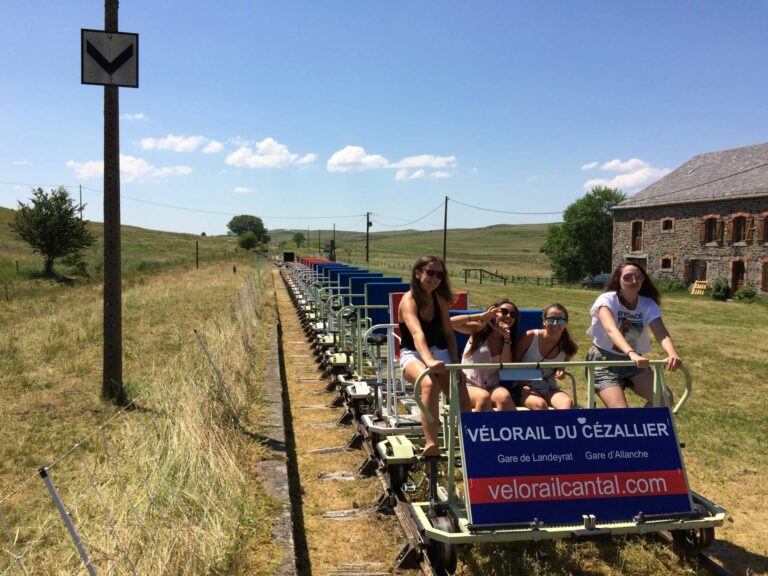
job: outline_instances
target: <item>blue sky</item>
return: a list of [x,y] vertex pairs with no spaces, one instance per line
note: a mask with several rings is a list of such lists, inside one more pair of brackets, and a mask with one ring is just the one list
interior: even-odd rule
[[[697,154],[768,141],[768,3],[764,1],[418,1],[414,2],[121,0],[119,30],[140,34],[140,88],[120,88],[123,224],[173,231],[222,234],[232,214],[256,214],[274,228],[364,230],[365,212],[373,213],[374,231],[442,228],[444,197],[449,197],[449,227],[479,227],[493,224],[550,222],[594,184],[612,185],[633,194]],[[80,28],[104,29],[104,0],[4,0],[0,31],[0,206],[11,207],[29,198],[31,187],[64,185],[77,197],[82,184],[87,219],[102,222],[103,88],[80,84]]]

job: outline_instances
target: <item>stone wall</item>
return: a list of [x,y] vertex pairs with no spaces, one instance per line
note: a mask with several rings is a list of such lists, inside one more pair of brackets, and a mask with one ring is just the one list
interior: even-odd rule
[[[649,274],[662,281],[677,281],[690,283],[691,265],[706,267],[706,279],[711,283],[718,279],[726,279],[732,287],[734,266],[745,266],[745,283],[768,293],[766,268],[768,264],[768,226],[765,222],[768,215],[768,197],[753,198],[615,210],[613,233],[613,265],[629,258],[643,260]],[[729,224],[737,215],[744,215],[752,218],[751,239],[745,242],[729,242],[727,235]],[[713,242],[704,242],[700,239],[702,222],[705,217],[718,217],[722,223],[719,238]],[[632,250],[632,225],[639,222],[642,229],[641,245],[638,250]],[[663,220],[671,220],[667,225],[667,230],[662,229]],[[672,265],[662,269],[663,259]]]

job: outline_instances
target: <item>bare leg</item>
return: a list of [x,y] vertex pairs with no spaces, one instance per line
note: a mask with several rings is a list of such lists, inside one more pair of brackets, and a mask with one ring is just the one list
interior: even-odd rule
[[[646,400],[645,407],[653,407],[653,372],[649,369],[642,372],[632,377],[633,387],[634,392]],[[660,397],[660,406],[667,406],[664,390]],[[668,387],[665,393],[669,395],[669,402],[672,403],[672,394]]]
[[548,401],[551,406],[556,409],[571,409],[573,406],[573,401],[570,396],[566,393],[562,391],[554,391],[549,397]]
[[485,390],[476,386],[467,386],[467,391],[473,411],[478,412],[490,411],[492,409],[491,400],[491,395]]
[[516,408],[512,396],[508,390],[502,386],[498,386],[492,390],[490,397],[493,404],[495,404],[498,410],[507,411],[515,410]]
[[[422,455],[427,456],[439,455],[439,394],[441,390],[440,380],[429,375],[422,379],[421,384],[421,402],[427,408],[434,419],[430,424],[425,413],[421,413],[421,421],[424,432],[425,444]],[[419,375],[426,369],[426,365],[422,361],[414,360],[407,364],[405,371],[405,376],[408,381],[415,382]]]
[[521,395],[521,401],[523,402],[524,406],[531,410],[544,410],[548,409],[548,405],[545,399],[535,393],[526,391],[524,390]]
[[623,388],[620,386],[612,386],[601,390],[597,390],[597,394],[607,408],[627,408],[628,406]]

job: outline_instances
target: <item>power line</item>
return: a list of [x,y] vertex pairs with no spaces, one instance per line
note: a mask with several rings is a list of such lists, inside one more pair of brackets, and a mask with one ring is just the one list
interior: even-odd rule
[[449,199],[449,201],[471,208],[483,211],[497,213],[519,215],[549,215],[562,214],[563,211],[547,212],[527,212],[509,211],[494,209],[487,208],[476,206],[464,203],[454,199]]
[[376,221],[380,225],[393,228],[409,226],[410,225],[419,222],[432,214],[443,206],[443,201],[432,210],[423,216],[417,219],[407,223],[400,225],[389,225]]

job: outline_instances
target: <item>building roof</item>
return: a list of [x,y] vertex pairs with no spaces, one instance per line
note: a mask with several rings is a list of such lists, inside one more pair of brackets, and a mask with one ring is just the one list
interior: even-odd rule
[[683,204],[715,200],[768,196],[768,143],[755,145],[697,155],[675,170],[631,197],[615,206],[614,210],[674,204]]

